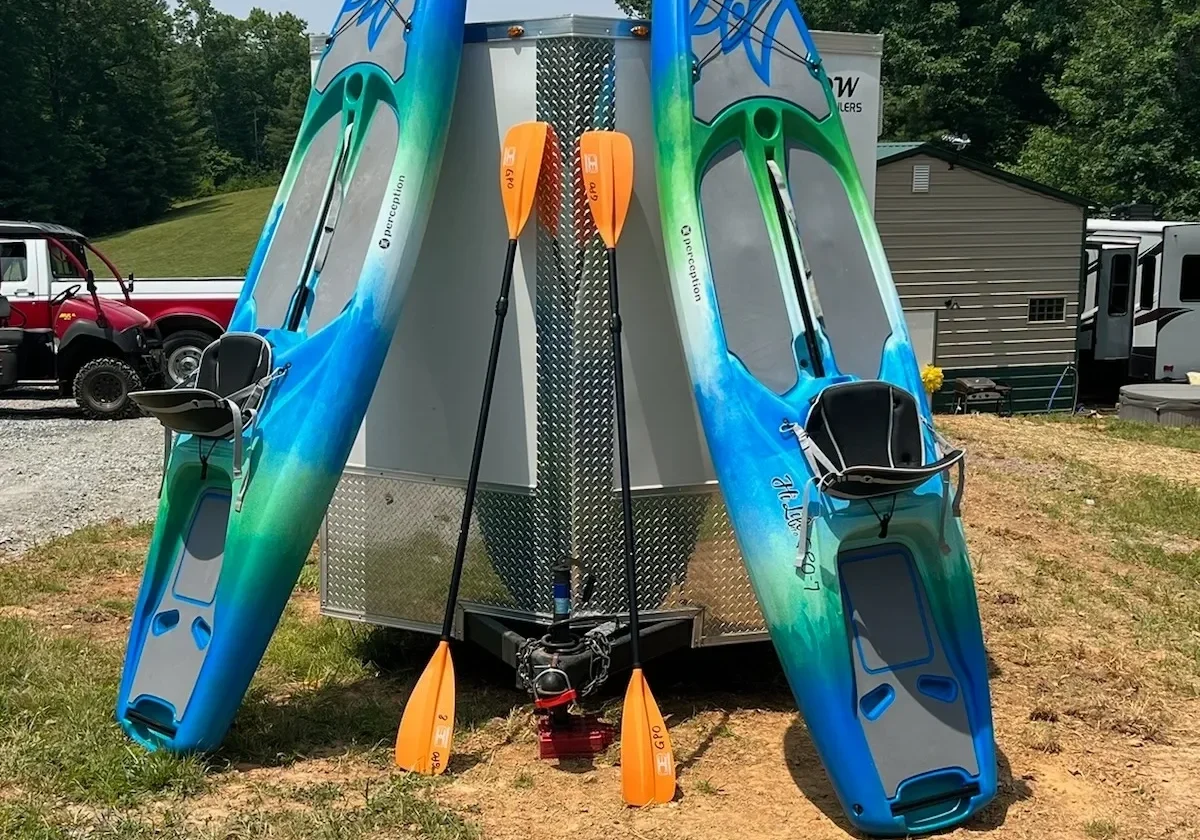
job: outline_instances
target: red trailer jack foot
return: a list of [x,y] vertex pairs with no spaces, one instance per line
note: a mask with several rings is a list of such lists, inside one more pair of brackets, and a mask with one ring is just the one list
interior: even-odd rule
[[596,714],[570,714],[567,707],[576,699],[576,691],[572,689],[557,696],[535,700],[535,713],[538,719],[537,724],[540,759],[589,759],[605,751],[613,742],[616,736],[615,727],[603,721]]

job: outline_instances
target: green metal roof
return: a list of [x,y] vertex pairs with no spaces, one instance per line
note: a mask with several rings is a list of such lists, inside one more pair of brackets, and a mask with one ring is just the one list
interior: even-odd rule
[[960,153],[939,144],[928,142],[890,142],[877,144],[877,165],[881,166],[893,163],[919,154],[926,155],[966,168],[1025,189],[1085,208],[1091,207],[1093,203],[1080,197],[1001,169],[996,168],[964,156]]
[[877,144],[877,161],[881,162],[892,157],[904,154],[925,144],[921,142],[882,142]]

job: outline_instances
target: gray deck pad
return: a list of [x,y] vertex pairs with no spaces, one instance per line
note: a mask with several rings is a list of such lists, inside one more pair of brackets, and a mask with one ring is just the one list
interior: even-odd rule
[[874,272],[844,187],[835,169],[820,156],[805,147],[791,145],[788,150],[788,175],[802,248],[808,263],[821,305],[825,328],[839,371],[866,379],[878,379],[882,362],[884,347],[892,331],[880,294]]
[[[336,222],[325,253],[321,255],[323,269],[316,283],[315,294],[307,326],[308,335],[312,335],[338,316],[356,292],[367,253],[373,247],[376,223],[389,191],[395,195],[395,186],[392,182],[392,169],[395,163],[400,130],[396,114],[391,108],[381,104],[377,107],[368,124],[366,137],[360,150],[344,195],[338,199]],[[404,237],[406,231],[393,231],[393,237]]]
[[957,767],[974,776],[979,770],[963,694],[932,622],[927,599],[911,554],[901,545],[887,544],[840,555],[839,570],[848,616],[848,633],[858,695],[858,716],[887,797],[894,797],[901,783],[916,776]]
[[780,395],[795,386],[798,378],[784,291],[762,208],[740,143],[731,143],[716,154],[706,170],[700,185],[700,199],[709,258],[724,333],[729,351],[738,358],[758,381]]
[[[695,83],[694,113],[697,119],[709,123],[727,107],[744,99],[762,96],[780,98],[796,104],[819,119],[828,115],[829,109],[824,88],[801,59],[809,57],[790,5],[782,0],[770,0],[760,5],[730,0],[709,0],[697,26],[702,32],[691,39],[693,52],[701,63],[699,77]],[[754,9],[749,18],[744,18],[747,8]]]
[[200,497],[190,523],[178,561],[169,579],[170,583],[158,605],[142,648],[129,694],[131,705],[136,705],[141,698],[149,698],[170,704],[178,721],[183,719],[205,660],[213,631],[214,599],[222,568],[231,497],[228,492],[209,490]]
[[371,62],[385,70],[397,82],[405,72],[407,48],[405,24],[397,14],[410,21],[416,0],[346,0],[331,31],[334,35],[318,70],[314,85],[317,92],[324,92],[332,80],[345,68],[360,62]]
[[339,154],[342,132],[341,120],[331,119],[320,128],[311,143],[283,209],[272,240],[260,269],[253,293],[256,309],[256,320],[258,328],[276,328],[284,326],[291,301],[297,289],[322,207],[332,169]]

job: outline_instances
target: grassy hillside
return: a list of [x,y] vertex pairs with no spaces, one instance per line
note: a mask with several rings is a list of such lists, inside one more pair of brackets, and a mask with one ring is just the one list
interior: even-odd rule
[[157,222],[97,240],[98,247],[110,257],[123,274],[133,273],[138,277],[241,276],[247,268],[276,191],[275,186],[232,193],[196,200],[179,205]]

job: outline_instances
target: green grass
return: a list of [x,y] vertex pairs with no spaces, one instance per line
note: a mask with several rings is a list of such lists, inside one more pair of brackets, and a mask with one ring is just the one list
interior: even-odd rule
[[276,840],[365,840],[384,837],[415,837],[430,840],[474,840],[480,836],[478,830],[423,795],[431,783],[423,778],[398,776],[384,779],[366,788],[366,802],[352,807],[342,803],[338,808],[320,798],[304,803],[311,807],[263,809],[235,813],[199,824],[187,820],[187,803],[176,804],[160,816],[105,808],[88,815],[67,811],[31,797],[12,802],[0,802],[0,835],[9,840],[73,840],[84,835],[91,840],[255,840],[266,837]]
[[1118,419],[1114,417],[1094,418],[1082,417],[1070,414],[1037,414],[1024,415],[1022,419],[1044,424],[1069,425],[1091,430],[1107,436],[1127,441],[1200,452],[1200,427],[1190,427],[1176,428]]
[[[390,754],[406,684],[418,667],[411,662],[399,679],[381,674],[374,661],[378,652],[392,647],[376,639],[378,632],[344,622],[319,619],[292,603],[287,610],[222,749],[207,757],[181,757],[137,748],[120,730],[113,715],[125,645],[74,637],[53,621],[45,626],[25,616],[0,618],[0,792],[0,837],[13,840],[66,840],[87,835],[91,840],[230,840],[265,837],[287,840],[356,840],[386,836],[458,840],[477,837],[477,830],[427,795],[439,781],[390,773]],[[93,526],[35,548],[21,559],[0,564],[0,588],[5,603],[57,606],[57,592],[80,593],[117,572],[137,571],[144,559],[150,527]],[[206,823],[187,818],[198,796],[219,804],[231,770],[252,766],[286,768],[293,763],[324,754],[364,761],[371,773],[366,782],[288,784],[264,785],[265,796],[255,804],[231,805]],[[128,615],[131,604],[126,598],[98,598],[78,609],[108,611],[110,619]],[[464,704],[463,729],[468,729],[496,712],[494,703]]]
[[1108,819],[1095,819],[1088,822],[1084,825],[1084,832],[1086,836],[1095,840],[1111,840],[1119,835],[1115,823]]
[[267,187],[219,195],[180,204],[157,222],[96,240],[98,247],[107,254],[124,274],[133,273],[136,277],[244,276],[265,222],[276,188]]

